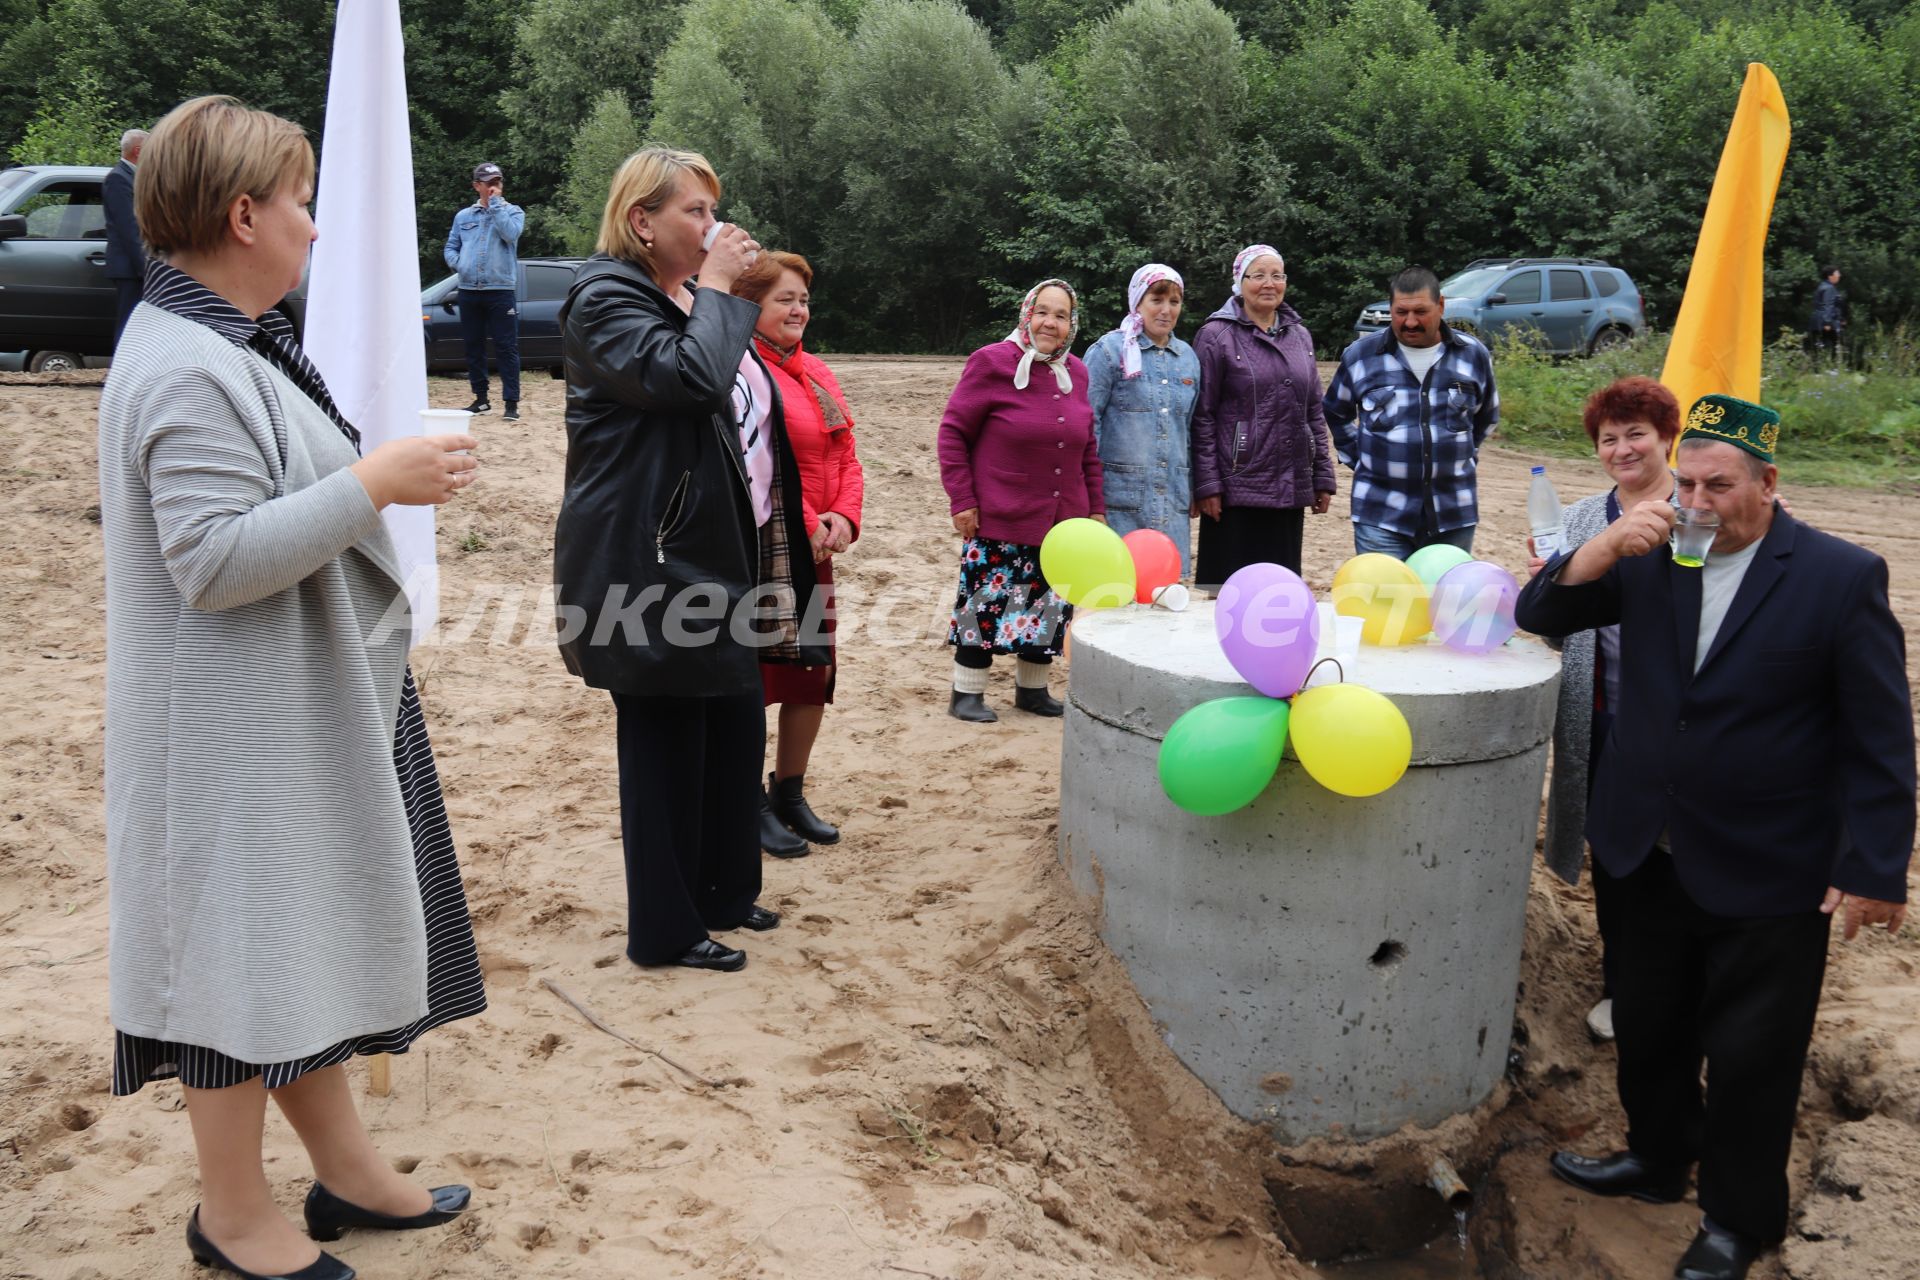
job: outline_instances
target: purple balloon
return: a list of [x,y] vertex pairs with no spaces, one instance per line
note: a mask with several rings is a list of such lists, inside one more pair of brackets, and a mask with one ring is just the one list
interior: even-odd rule
[[1288,698],[1300,691],[1316,656],[1320,626],[1314,593],[1298,575],[1277,564],[1261,563],[1246,566],[1230,576],[1222,586],[1215,605],[1215,632],[1226,656],[1240,676],[1261,693],[1274,698]]
[[1474,561],[1457,566],[1440,577],[1432,589],[1430,612],[1434,633],[1441,641],[1457,651],[1478,655],[1487,653],[1505,643],[1516,632],[1515,611],[1519,587],[1514,577],[1502,567],[1488,562]]

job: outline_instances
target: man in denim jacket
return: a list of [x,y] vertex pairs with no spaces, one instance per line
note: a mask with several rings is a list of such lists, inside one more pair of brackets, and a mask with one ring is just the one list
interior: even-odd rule
[[1498,422],[1499,408],[1490,353],[1477,339],[1447,326],[1438,278],[1425,267],[1408,267],[1391,280],[1391,326],[1358,339],[1347,348],[1323,401],[1335,453],[1355,471],[1351,500],[1356,553],[1382,552],[1404,559],[1426,545],[1444,542],[1470,551],[1477,520],[1477,450]]
[[468,408],[473,413],[491,412],[486,342],[491,337],[500,368],[506,420],[517,420],[520,394],[517,318],[517,243],[525,224],[524,210],[504,200],[502,171],[497,164],[483,163],[473,171],[473,189],[479,194],[475,203],[456,213],[444,251],[445,261],[459,276],[458,300],[470,385],[476,398]]

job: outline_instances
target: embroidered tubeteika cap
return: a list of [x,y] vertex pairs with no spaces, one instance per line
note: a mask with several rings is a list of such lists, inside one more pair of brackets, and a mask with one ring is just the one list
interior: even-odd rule
[[1680,442],[1696,437],[1729,443],[1750,453],[1769,463],[1774,462],[1781,421],[1780,415],[1771,409],[1727,395],[1709,394],[1696,401],[1687,415],[1679,437]]

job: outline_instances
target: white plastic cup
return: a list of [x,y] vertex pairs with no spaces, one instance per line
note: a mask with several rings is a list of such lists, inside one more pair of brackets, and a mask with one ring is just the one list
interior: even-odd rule
[[[473,413],[463,409],[443,409],[427,408],[419,411],[422,434],[430,436],[448,434],[471,434]],[[466,455],[470,450],[462,449],[451,451]]]
[[702,244],[703,252],[710,250],[720,232],[728,224],[716,221],[707,230],[703,235]]
[[1159,588],[1153,593],[1152,603],[1154,607],[1176,612],[1184,611],[1190,603],[1190,595],[1187,588],[1178,581]]

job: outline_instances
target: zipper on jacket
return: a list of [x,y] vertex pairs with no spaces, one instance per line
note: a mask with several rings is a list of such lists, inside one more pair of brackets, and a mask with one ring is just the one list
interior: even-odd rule
[[665,564],[664,542],[678,527],[683,517],[686,495],[690,480],[690,471],[683,473],[671,495],[662,523],[656,533],[656,557],[659,564]]

